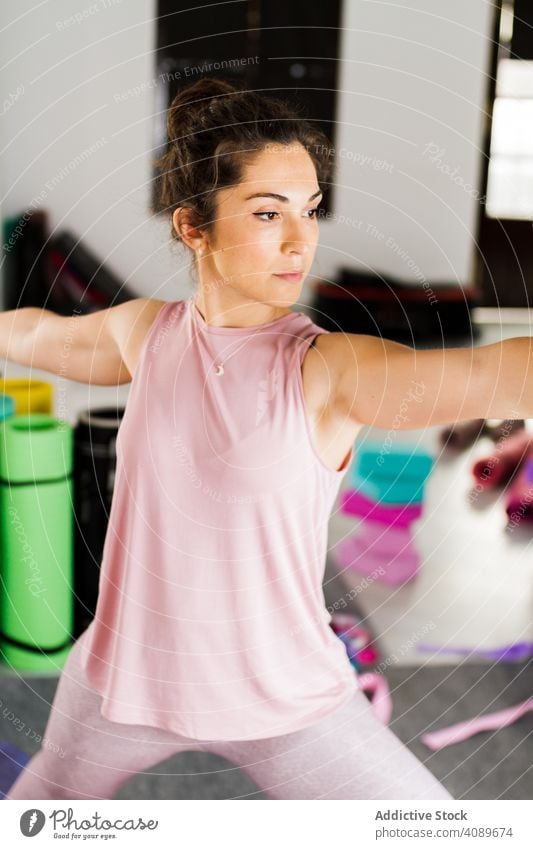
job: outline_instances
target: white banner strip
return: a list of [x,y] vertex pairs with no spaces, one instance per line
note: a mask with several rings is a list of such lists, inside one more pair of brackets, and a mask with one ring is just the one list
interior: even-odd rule
[[[297,845],[310,849],[331,849],[334,845],[366,849],[370,846],[419,848],[426,847],[478,847],[529,849],[533,848],[532,802],[528,800],[504,801],[456,801],[432,802],[315,800],[283,801],[269,805],[267,800],[197,800],[13,801],[9,800],[0,806],[2,845],[9,847],[56,847],[66,840],[85,845],[128,847],[189,847],[211,849],[220,845],[234,849],[290,849]],[[27,843],[34,836],[36,843]]]

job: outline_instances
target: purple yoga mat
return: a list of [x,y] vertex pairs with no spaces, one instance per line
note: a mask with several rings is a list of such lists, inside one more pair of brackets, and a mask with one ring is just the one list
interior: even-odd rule
[[0,741],[0,799],[4,800],[6,793],[14,783],[19,774],[27,764],[31,757],[6,741]]

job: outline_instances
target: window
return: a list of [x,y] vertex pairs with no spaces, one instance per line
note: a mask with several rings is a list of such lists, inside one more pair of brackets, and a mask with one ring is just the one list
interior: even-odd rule
[[533,219],[533,61],[520,61],[505,58],[498,63],[496,97],[494,103],[487,190],[486,213],[489,217],[504,219]]

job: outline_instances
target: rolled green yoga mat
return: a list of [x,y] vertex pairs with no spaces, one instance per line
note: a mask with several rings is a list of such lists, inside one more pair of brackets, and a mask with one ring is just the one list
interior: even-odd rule
[[28,415],[14,416],[0,423],[0,532],[2,581],[0,589],[0,661],[17,669],[56,672],[63,666],[72,646],[73,604],[73,539],[72,476],[73,429],[69,424],[45,413],[33,413]]

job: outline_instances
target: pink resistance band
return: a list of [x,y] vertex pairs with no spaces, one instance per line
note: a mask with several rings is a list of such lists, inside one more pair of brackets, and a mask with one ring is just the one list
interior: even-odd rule
[[421,739],[430,749],[437,750],[469,738],[479,732],[498,729],[511,724],[528,712],[533,710],[533,697],[512,707],[507,708],[494,713],[464,721],[440,730],[423,735]]
[[[533,697],[513,706],[494,713],[470,719],[439,730],[422,735],[421,741],[432,750],[438,750],[462,741],[480,732],[499,729],[511,724],[533,709]],[[384,724],[388,724],[391,718],[393,710],[393,705],[387,680],[380,674],[374,672],[358,673],[357,678],[361,689],[371,697],[371,704],[377,718]]]
[[366,672],[362,673],[358,673],[357,678],[361,690],[371,696],[371,704],[375,715],[384,725],[388,724],[392,716],[393,706],[389,688],[387,680],[383,676],[378,673],[372,672]]

